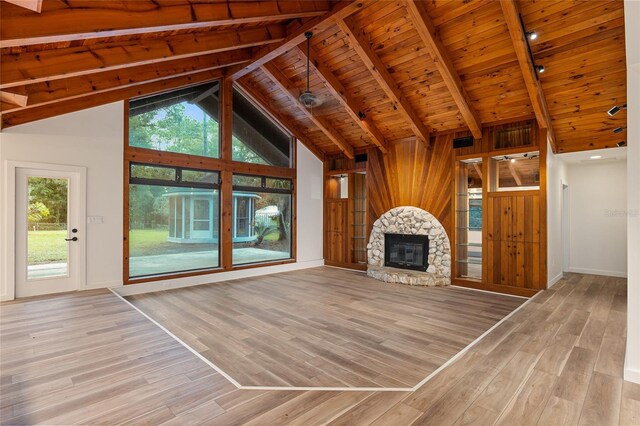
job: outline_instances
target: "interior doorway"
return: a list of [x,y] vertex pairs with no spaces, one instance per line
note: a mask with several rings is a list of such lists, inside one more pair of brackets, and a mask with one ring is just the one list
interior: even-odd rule
[[563,274],[569,272],[570,258],[570,224],[569,187],[566,183],[561,183],[562,187],[562,199],[561,212],[562,218],[561,223],[562,233],[561,237],[562,241],[562,270]]

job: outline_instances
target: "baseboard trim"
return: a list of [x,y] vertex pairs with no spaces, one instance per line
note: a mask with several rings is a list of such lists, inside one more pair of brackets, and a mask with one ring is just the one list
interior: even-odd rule
[[121,287],[124,283],[120,280],[115,280],[111,281],[107,281],[98,283],[88,283],[84,288],[79,290],[91,290],[95,289],[108,288]]
[[584,274],[604,276],[615,277],[627,278],[627,272],[614,271],[594,269],[584,268],[580,268],[570,267],[568,272],[575,273],[579,273]]
[[563,273],[561,272],[556,276],[549,280],[547,284],[547,289],[551,288],[554,285],[558,282],[563,278]]
[[264,267],[238,270],[205,275],[171,279],[149,282],[121,286],[111,289],[123,296],[127,296],[154,292],[194,286],[232,280],[285,272],[324,266],[324,259],[284,264]]
[[627,364],[627,355],[625,355],[624,370],[624,372],[623,377],[625,381],[634,382],[632,383],[640,384],[640,370],[637,370],[629,368]]

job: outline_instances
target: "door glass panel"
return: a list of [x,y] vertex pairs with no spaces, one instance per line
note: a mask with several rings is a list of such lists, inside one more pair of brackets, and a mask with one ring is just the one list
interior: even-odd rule
[[236,212],[236,237],[249,237],[249,198],[243,197],[237,197]]
[[28,201],[28,225],[27,252],[28,256],[27,269],[27,279],[34,279],[67,276],[69,271],[68,262],[68,242],[64,240],[68,237],[67,230],[68,194],[69,183],[67,179],[36,177],[31,176],[27,179]]
[[194,230],[203,231],[209,231],[210,205],[209,200],[194,200]]

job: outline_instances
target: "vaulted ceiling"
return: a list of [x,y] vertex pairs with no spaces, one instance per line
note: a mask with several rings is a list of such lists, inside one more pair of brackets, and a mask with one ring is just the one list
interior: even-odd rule
[[[484,0],[318,1],[90,0],[4,0],[0,2],[0,89],[3,128],[92,106],[206,81],[225,75],[232,77],[319,156],[340,152],[352,157],[355,149],[376,146],[384,153],[390,143],[415,138],[429,144],[430,135],[466,129],[479,138],[483,126],[532,118],[548,129],[557,153],[611,147],[626,139],[626,109],[611,117],[606,113],[612,106],[626,104],[626,76],[623,1]],[[306,88],[306,31],[311,31],[311,90],[323,101],[321,105],[308,110],[297,99]],[[538,37],[528,48],[525,31],[535,31]],[[544,65],[545,73],[536,73],[533,65]]]

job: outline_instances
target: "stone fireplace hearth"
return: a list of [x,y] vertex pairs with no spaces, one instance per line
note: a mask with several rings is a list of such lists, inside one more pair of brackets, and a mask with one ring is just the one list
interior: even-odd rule
[[[368,260],[367,275],[371,277],[382,281],[414,285],[437,286],[451,285],[451,252],[450,243],[445,230],[439,221],[431,214],[421,209],[409,206],[393,208],[384,214],[374,223],[367,247],[367,256]],[[385,266],[385,234],[425,235],[429,237],[427,264],[426,271],[405,269]]]

